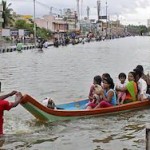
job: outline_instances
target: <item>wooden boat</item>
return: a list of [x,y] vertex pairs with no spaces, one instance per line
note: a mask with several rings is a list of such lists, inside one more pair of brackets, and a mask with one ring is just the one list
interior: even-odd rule
[[129,111],[133,110],[140,109],[147,107],[150,107],[150,101],[148,100],[142,101],[138,101],[126,104],[103,108],[88,110],[85,109],[85,106],[88,101],[88,99],[83,100],[79,101],[74,101],[74,102],[57,105],[60,109],[50,109],[46,107],[36,100],[30,96],[28,95],[24,95],[22,100],[21,105],[27,110],[36,118],[41,121],[47,122],[51,122],[63,120],[68,120],[81,117],[94,116],[99,115],[103,115],[117,113],[125,111]]

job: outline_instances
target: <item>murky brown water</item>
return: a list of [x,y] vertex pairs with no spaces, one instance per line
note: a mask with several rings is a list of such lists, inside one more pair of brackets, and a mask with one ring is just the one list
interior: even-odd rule
[[[66,47],[44,49],[43,53],[36,50],[28,50],[18,54],[17,52],[0,54],[0,80],[2,83],[2,91],[5,93],[15,89],[28,94],[39,100],[39,101],[48,96],[53,98],[58,103],[68,102],[75,99],[83,99],[87,97],[89,90],[91,84],[94,76],[106,72],[110,73],[116,82],[119,73],[123,72],[127,73],[133,69],[137,64],[143,65],[146,71],[150,71],[150,64],[149,66],[150,58],[150,37],[127,37],[129,38],[118,39],[107,41],[88,43],[84,45],[80,44],[74,46],[70,45]],[[35,120],[33,116],[20,106],[17,107],[9,112],[5,112],[5,122],[4,126],[6,135],[1,139],[0,143],[3,143],[3,149],[15,149],[20,150],[24,149],[37,150],[78,150],[115,150],[145,150],[145,126],[150,123],[150,109],[146,109],[137,111],[108,116],[94,117],[75,120],[49,124],[43,124]]]

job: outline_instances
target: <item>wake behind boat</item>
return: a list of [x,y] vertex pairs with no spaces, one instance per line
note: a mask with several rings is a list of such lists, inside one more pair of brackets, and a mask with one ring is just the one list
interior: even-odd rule
[[87,110],[85,108],[86,103],[87,105],[88,99],[63,104],[57,105],[55,106],[61,109],[50,109],[46,107],[36,100],[30,96],[28,95],[24,95],[22,100],[21,105],[28,111],[36,118],[41,121],[48,122],[53,122],[63,120],[69,120],[82,117],[94,116],[101,115],[105,115],[110,113],[113,114],[121,112],[128,111],[150,107],[150,100],[132,102],[132,103],[125,104],[114,106],[109,107],[105,108],[102,108]]

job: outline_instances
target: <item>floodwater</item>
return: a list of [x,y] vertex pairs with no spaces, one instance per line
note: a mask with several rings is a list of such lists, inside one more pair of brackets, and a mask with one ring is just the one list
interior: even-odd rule
[[[2,83],[2,94],[15,90],[21,91],[24,95],[26,93],[40,101],[46,97],[50,97],[54,99],[57,105],[58,104],[74,100],[87,98],[88,92],[94,76],[106,72],[110,73],[116,83],[117,81],[117,77],[120,72],[125,72],[126,74],[139,64],[143,65],[146,72],[150,71],[150,37],[129,37],[125,38],[89,43],[56,48],[52,47],[45,49],[41,53],[37,50],[26,50],[21,53],[16,52],[0,54],[0,80]],[[144,109],[139,111],[135,111],[117,114],[118,115],[110,115],[73,120],[46,124],[39,122],[28,112],[20,105],[8,112],[5,112],[5,121],[4,126],[5,136],[0,138],[1,149],[12,150],[12,149],[23,150],[50,150],[115,150],[145,150],[145,127],[150,124],[150,109]],[[9,101],[13,101],[12,97]]]

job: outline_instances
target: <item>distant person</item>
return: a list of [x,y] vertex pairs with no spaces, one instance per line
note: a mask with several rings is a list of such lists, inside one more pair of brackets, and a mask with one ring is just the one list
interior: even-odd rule
[[22,51],[23,45],[21,42],[22,41],[18,41],[16,48],[17,51]]
[[142,73],[142,74],[141,78],[146,81],[147,85],[147,89],[146,93],[150,94],[150,76],[148,72],[147,76],[145,73],[144,75],[144,69],[142,65],[137,65],[135,69],[139,69]]
[[[5,95],[1,95],[0,98],[0,135],[4,134],[3,133],[3,125],[4,121],[3,118],[4,112],[5,110],[9,111],[11,108],[15,107],[21,102],[22,98],[22,94],[21,93],[16,91],[13,91]],[[15,101],[13,102],[9,102],[8,100],[4,100],[7,98],[11,96],[14,96],[12,95],[17,95],[15,97]]]
[[132,71],[128,73],[128,81],[125,87],[116,87],[116,91],[125,92],[126,92],[126,96],[124,102],[125,103],[127,103],[132,102],[137,100],[137,85],[135,81],[136,77],[136,76],[135,72]]
[[[126,85],[126,74],[125,73],[121,73],[118,75],[118,79],[121,81],[118,83],[117,82],[116,88],[124,88]],[[119,104],[123,104],[124,101],[126,97],[126,92],[124,91],[118,91],[117,94],[117,103]]]

